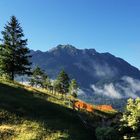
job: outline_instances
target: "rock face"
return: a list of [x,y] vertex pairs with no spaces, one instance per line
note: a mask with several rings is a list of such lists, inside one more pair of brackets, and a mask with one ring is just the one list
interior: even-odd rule
[[[100,53],[98,52],[94,49],[78,49],[71,45],[58,45],[58,46],[50,50],[45,52],[37,51],[31,51],[31,55],[33,56],[31,60],[33,63],[33,67],[37,65],[41,67],[51,78],[55,78],[58,73],[59,73],[61,69],[63,69],[69,74],[71,78],[75,78],[78,82],[82,90],[82,94],[80,95],[79,96],[87,101],[93,102],[92,101],[91,99],[98,96],[96,95],[103,96],[100,94],[98,94],[97,90],[90,85],[92,85],[100,87],[103,91],[103,87],[107,84],[112,84],[114,89],[115,87],[114,83],[115,84],[120,83],[124,84],[125,83],[125,87],[129,84],[124,82],[123,81],[123,77],[127,77],[131,78],[135,80],[139,80],[140,78],[140,71],[136,68],[131,65],[127,62],[120,58],[116,57],[113,55],[109,53]],[[120,90],[116,92],[121,92],[121,93],[118,94],[123,94]],[[106,99],[111,98],[112,98],[112,96],[111,96]],[[98,99],[98,102],[100,102],[100,99]],[[94,100],[96,103],[97,101]]]

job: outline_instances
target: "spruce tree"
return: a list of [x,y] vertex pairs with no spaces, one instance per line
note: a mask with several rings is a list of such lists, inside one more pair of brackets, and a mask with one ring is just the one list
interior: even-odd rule
[[58,80],[57,79],[53,81],[53,87],[54,93],[59,92],[60,88],[59,89],[60,85],[60,84]]
[[78,87],[78,85],[75,79],[72,79],[69,86],[69,91],[70,95],[74,97],[75,99],[77,97]]
[[38,86],[43,88],[46,86],[44,85],[47,79],[47,75],[45,74],[43,70],[42,70],[37,66],[33,71],[32,73],[32,77],[30,81],[30,85],[33,86],[39,87]]
[[45,78],[43,82],[43,87],[48,90],[52,90],[53,89],[51,81],[47,75],[46,74],[46,78],[44,77]]
[[31,74],[30,69],[31,62],[30,64],[29,59],[31,57],[29,54],[30,52],[28,48],[26,47],[27,45],[27,39],[24,39],[24,36],[22,28],[19,23],[15,16],[12,16],[10,20],[4,28],[4,31],[2,31],[2,36],[4,37],[0,40],[2,40],[2,44],[0,46],[0,70],[2,74],[8,75],[11,80],[14,80],[15,76],[18,75],[22,75],[27,74],[27,75]]
[[67,73],[63,70],[59,73],[59,74],[57,78],[57,83],[56,81],[57,85],[57,91],[60,93],[64,94],[68,93],[69,89],[69,77]]

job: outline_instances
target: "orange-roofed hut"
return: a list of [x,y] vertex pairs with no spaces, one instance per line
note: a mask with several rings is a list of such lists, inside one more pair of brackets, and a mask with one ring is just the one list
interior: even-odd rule
[[89,112],[93,112],[94,109],[92,105],[86,103],[81,101],[78,101],[74,103],[74,108],[80,110],[78,109],[82,109],[85,110]]
[[111,105],[98,105],[96,108],[99,110],[106,111],[110,111],[114,110]]

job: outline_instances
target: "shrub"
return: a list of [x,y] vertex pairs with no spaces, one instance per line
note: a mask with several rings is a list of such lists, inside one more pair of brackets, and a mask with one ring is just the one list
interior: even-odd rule
[[96,130],[96,136],[97,140],[119,140],[119,136],[117,130],[116,130],[112,127],[97,127]]

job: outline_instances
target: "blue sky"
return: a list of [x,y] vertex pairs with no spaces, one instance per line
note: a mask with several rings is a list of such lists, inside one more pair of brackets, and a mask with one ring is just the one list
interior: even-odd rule
[[139,68],[140,68],[140,0],[0,0],[0,30],[3,30],[4,26],[9,19],[11,15],[15,15],[19,20],[24,30],[25,36],[28,40],[28,47],[35,50],[41,49],[39,50],[45,51],[59,44],[71,44],[78,48],[94,48],[100,52],[109,52],[128,61],[131,64]]

